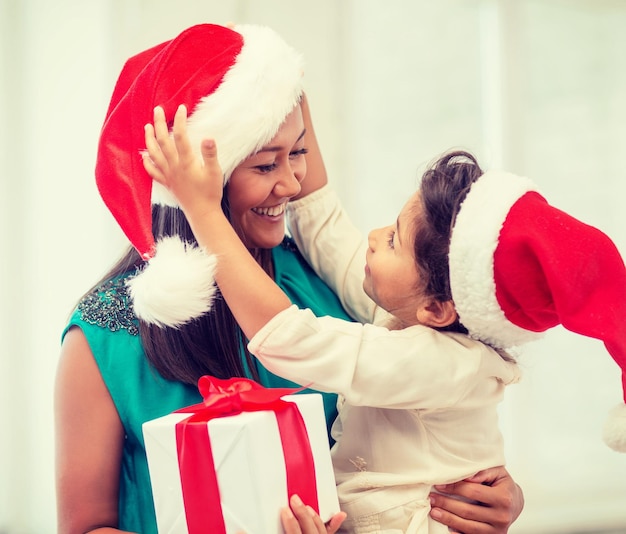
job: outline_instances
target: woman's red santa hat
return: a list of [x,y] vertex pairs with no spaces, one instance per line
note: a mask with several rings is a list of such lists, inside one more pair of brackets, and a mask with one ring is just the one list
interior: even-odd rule
[[[559,324],[573,332],[601,340],[622,371],[622,400],[626,403],[626,269],[620,253],[610,238],[600,231],[549,205],[531,181],[525,178],[497,171],[488,171],[473,184],[457,215],[452,233],[449,256],[452,294],[460,320],[472,336],[499,348],[511,348],[536,338],[543,332]],[[612,411],[604,432],[605,442],[615,450],[626,453],[626,405],[622,403]]]
[[220,148],[219,158],[226,182],[237,165],[272,139],[287,116],[297,104],[302,93],[302,58],[270,28],[250,25],[236,26],[232,29],[217,25],[203,24],[189,28],[175,38],[136,55],[127,61],[118,79],[101,133],[97,156],[96,179],[101,197],[134,247],[149,264],[128,282],[135,312],[141,320],[161,326],[179,326],[209,311],[215,289],[214,278],[215,258],[175,236],[155,242],[152,231],[151,203],[176,206],[175,199],[161,186],[152,180],[143,168],[141,152],[145,149],[144,125],[152,121],[154,108],[161,105],[167,117],[173,117],[179,105],[184,104],[190,112],[187,122],[187,129],[191,145],[201,159],[200,144],[204,138],[214,138]]

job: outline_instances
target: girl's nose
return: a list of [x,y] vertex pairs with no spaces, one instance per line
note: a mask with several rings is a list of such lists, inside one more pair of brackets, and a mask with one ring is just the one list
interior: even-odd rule
[[376,236],[379,231],[379,230],[374,229],[376,230],[371,230],[368,235],[368,245],[370,249],[370,250],[374,251],[376,246]]

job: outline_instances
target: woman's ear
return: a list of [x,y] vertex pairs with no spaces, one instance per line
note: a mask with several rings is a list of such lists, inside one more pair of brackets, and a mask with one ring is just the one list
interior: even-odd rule
[[448,326],[456,321],[458,317],[452,300],[440,301],[434,299],[430,299],[417,309],[416,316],[419,323],[423,325],[435,328],[442,328]]

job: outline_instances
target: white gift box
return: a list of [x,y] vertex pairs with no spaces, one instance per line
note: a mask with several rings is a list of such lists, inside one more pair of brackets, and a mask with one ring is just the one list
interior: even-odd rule
[[[285,462],[276,415],[271,411],[256,411],[212,419],[206,423],[219,489],[223,518],[227,533],[244,532],[248,534],[282,534],[283,530],[280,520],[280,510],[288,504]],[[177,452],[176,425],[193,414],[176,412],[142,424],[159,533],[188,534],[188,529]],[[286,395],[281,399],[296,403],[306,427],[314,463],[320,517],[326,521],[339,511],[339,507],[327,436],[322,397],[317,392],[295,395]]]

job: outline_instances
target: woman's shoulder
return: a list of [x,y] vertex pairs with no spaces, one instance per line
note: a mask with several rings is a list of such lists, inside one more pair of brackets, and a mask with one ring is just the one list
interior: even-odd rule
[[81,298],[72,315],[68,327],[73,325],[99,328],[109,332],[122,332],[135,337],[139,334],[139,323],[133,309],[128,287],[126,282],[131,273],[129,273],[107,280],[95,287]]
[[169,408],[168,400],[163,396],[163,381],[149,363],[144,351],[139,329],[139,322],[133,311],[132,302],[126,282],[131,273],[106,280],[95,287],[82,297],[75,308],[63,332],[62,340],[71,329],[80,329],[105,384],[112,398],[124,426],[128,432],[132,431],[140,440],[140,423],[147,419],[143,414],[157,408],[149,403],[145,407],[140,401],[143,394],[148,398],[160,399],[160,403]]

